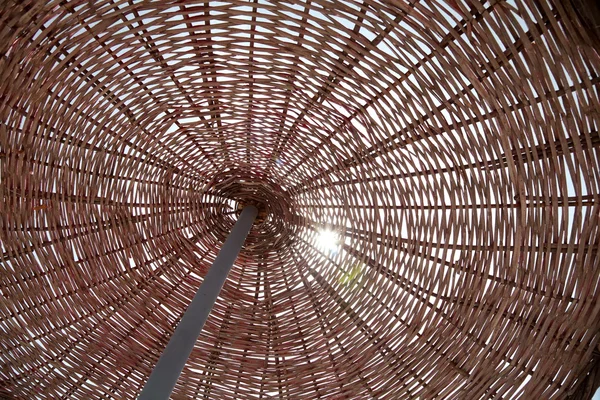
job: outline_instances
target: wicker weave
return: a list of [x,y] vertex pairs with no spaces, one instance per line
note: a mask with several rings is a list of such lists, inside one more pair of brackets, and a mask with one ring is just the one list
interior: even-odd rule
[[[13,399],[135,399],[244,204],[257,202],[266,212],[255,225],[173,393],[172,399],[589,399],[600,382],[600,269],[598,220],[600,216],[600,61],[597,28],[582,2],[532,0],[477,2],[473,0],[376,0],[132,1],[4,1],[0,4],[0,251],[0,394]],[[322,231],[329,230],[338,243],[333,246],[322,243]]]

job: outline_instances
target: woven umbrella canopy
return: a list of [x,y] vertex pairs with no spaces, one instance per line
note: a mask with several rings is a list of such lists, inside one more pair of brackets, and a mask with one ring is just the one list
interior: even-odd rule
[[598,220],[600,216],[600,49],[593,1],[358,0],[150,1],[3,1],[0,7],[0,394],[9,399],[136,399],[242,208],[250,203],[261,211],[173,392],[174,399],[589,399],[600,382],[600,280]]

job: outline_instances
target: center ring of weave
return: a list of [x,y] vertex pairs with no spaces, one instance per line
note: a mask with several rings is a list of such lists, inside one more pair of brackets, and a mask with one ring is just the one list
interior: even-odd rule
[[286,191],[277,184],[260,174],[238,170],[229,170],[215,175],[204,189],[202,204],[217,203],[217,207],[205,207],[202,211],[207,231],[211,234],[206,237],[216,246],[224,241],[234,224],[242,208],[247,205],[253,205],[257,207],[259,212],[253,228],[247,240],[247,245],[241,254],[248,257],[283,251],[291,244],[296,230],[294,203]]

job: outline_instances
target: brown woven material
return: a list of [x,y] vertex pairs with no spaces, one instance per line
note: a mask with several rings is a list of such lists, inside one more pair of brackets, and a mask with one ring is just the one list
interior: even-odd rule
[[[599,382],[600,280],[598,221],[600,217],[600,61],[593,19],[578,2],[441,0],[175,1],[5,1],[0,5],[0,251],[0,394],[13,399],[135,399],[244,204],[258,204],[262,211],[173,393],[172,399],[590,399]],[[322,243],[325,230],[339,242],[333,246]]]

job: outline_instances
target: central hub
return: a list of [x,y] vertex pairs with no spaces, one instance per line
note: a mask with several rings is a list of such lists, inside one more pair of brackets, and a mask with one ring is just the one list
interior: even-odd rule
[[255,224],[260,224],[264,222],[267,218],[269,214],[268,209],[264,202],[248,201],[240,201],[237,205],[237,214],[239,215],[244,208],[249,205],[252,205],[256,207],[258,211],[255,221]]
[[240,169],[233,169],[216,174],[203,189],[204,202],[207,206],[204,210],[203,220],[209,224],[206,228],[215,244],[224,241],[232,228],[244,207],[251,205],[257,207],[258,211],[253,227],[246,240],[244,253],[247,257],[251,254],[263,257],[269,254],[279,254],[283,251],[288,251],[298,228],[294,202],[290,195],[276,182],[264,174]]

